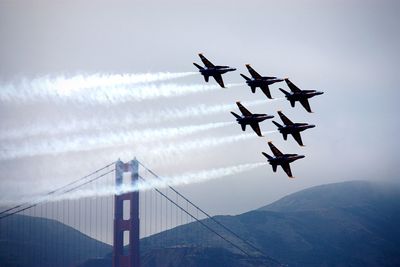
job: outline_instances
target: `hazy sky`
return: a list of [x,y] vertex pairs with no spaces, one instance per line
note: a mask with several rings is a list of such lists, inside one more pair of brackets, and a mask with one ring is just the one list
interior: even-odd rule
[[[326,94],[311,99],[310,104],[315,113],[309,114],[300,105],[293,109],[287,101],[278,101],[250,108],[253,112],[277,115],[276,110],[282,110],[292,121],[316,124],[316,128],[308,130],[301,135],[307,147],[301,148],[289,137],[287,142],[277,133],[261,138],[255,137],[248,140],[196,151],[165,160],[152,160],[143,155],[135,153],[136,145],[127,145],[104,149],[44,156],[25,157],[0,161],[1,195],[20,194],[32,188],[49,189],[90,172],[121,156],[125,161],[136,156],[144,161],[160,174],[167,175],[267,160],[260,153],[269,151],[266,140],[272,140],[282,152],[303,154],[307,157],[292,164],[292,171],[297,179],[288,179],[280,168],[274,175],[270,166],[263,166],[249,172],[179,188],[203,208],[214,214],[235,214],[257,208],[291,192],[314,185],[354,179],[383,180],[397,180],[399,169],[398,109],[399,89],[400,5],[398,1],[176,1],[2,1],[0,3],[0,86],[4,91],[4,85],[45,76],[56,77],[60,75],[141,73],[148,72],[182,72],[197,71],[191,62],[199,62],[197,52],[203,52],[213,63],[237,67],[238,71],[224,75],[225,83],[244,82],[238,73],[247,73],[244,64],[249,63],[263,75],[288,77],[301,88],[322,90]],[[82,103],[28,102],[0,102],[0,129],[2,133],[18,128],[76,120],[84,121],[105,118],[116,121],[127,115],[160,110],[167,107],[181,108],[199,104],[212,105],[233,103],[238,100],[257,100],[266,97],[259,92],[251,95],[250,88],[241,86],[172,98],[163,98],[138,102],[132,101],[116,105],[86,105]],[[229,111],[217,115],[159,123],[113,126],[115,130],[194,125],[234,120]],[[179,138],[155,143],[161,146],[197,139],[241,134],[239,125],[231,125]],[[8,142],[18,143],[46,141],[50,136],[44,135],[14,140],[1,140],[0,148],[7,147]],[[167,82],[187,85],[205,83],[199,74]],[[283,97],[278,88],[287,86],[275,84],[271,88],[273,97]],[[275,130],[274,126],[269,120],[260,124],[264,131]]]

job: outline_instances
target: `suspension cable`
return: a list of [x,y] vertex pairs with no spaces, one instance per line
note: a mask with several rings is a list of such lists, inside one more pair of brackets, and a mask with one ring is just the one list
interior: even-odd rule
[[[34,207],[40,204],[44,203],[48,201],[48,196],[55,194],[71,185],[83,180],[96,173],[101,171],[115,163],[112,163],[92,173],[72,182],[62,187],[52,191],[46,194],[36,201],[37,202],[21,209],[15,208],[13,209],[17,209],[17,210],[11,213],[7,213],[3,216],[0,217],[0,220],[29,209]],[[64,194],[68,193],[81,187],[87,184],[99,179],[112,172],[116,170],[112,168],[112,170],[97,176],[89,180],[82,184],[80,184],[70,189],[64,191],[59,194]],[[20,207],[30,203],[31,202],[26,202],[26,203],[18,205]],[[4,212],[0,213],[4,215]]]
[[[154,190],[177,207],[188,215],[206,228],[233,246],[248,256],[250,257],[252,256],[240,247],[231,241],[224,237],[220,234],[211,228],[203,222],[187,211],[182,207],[159,190],[160,189],[154,188]],[[146,181],[143,177],[139,176],[143,181]]]
[[[168,187],[181,197],[188,202],[194,207],[204,214],[207,217],[219,225],[224,229],[246,244],[258,252],[264,257],[270,259],[264,252],[254,245],[237,234],[232,230],[222,223],[210,215],[179,192],[174,188],[173,187],[168,185]],[[154,176],[159,179],[161,179],[161,177],[151,170],[145,166],[142,162],[138,161],[141,166]]]
[[[43,195],[42,197],[48,196],[53,194],[81,181],[105,169],[114,164],[116,163],[114,162],[111,163],[91,173],[73,181],[59,188],[53,190]],[[28,204],[30,204],[30,202],[25,202],[21,204],[20,204],[0,212],[0,215],[19,208]]]

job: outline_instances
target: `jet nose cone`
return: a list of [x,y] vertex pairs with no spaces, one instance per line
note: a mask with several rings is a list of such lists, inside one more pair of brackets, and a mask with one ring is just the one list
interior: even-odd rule
[[305,158],[305,155],[299,155],[298,158],[300,159]]
[[324,94],[324,92],[318,92],[318,95],[320,95]]
[[313,128],[317,126],[314,125],[309,125],[309,128]]

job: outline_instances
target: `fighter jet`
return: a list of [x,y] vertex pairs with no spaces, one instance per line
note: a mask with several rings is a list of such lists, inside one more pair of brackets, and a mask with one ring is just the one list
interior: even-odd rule
[[323,92],[321,92],[314,90],[301,90],[288,79],[286,78],[285,80],[287,84],[291,91],[290,93],[286,91],[281,88],[279,88],[285,95],[285,96],[290,102],[292,107],[295,107],[295,101],[299,101],[306,110],[311,113],[312,112],[309,104],[308,99],[314,97],[314,96],[323,94]]
[[316,125],[312,125],[305,123],[294,123],[289,119],[280,111],[278,111],[278,115],[279,115],[284,124],[284,126],[283,126],[278,123],[274,121],[271,121],[278,127],[278,131],[283,135],[284,140],[287,140],[287,134],[291,134],[296,141],[300,146],[303,146],[303,144],[300,133],[301,132],[307,129],[316,127],[314,126]]
[[270,119],[274,117],[274,116],[269,115],[265,114],[253,114],[243,106],[240,102],[236,102],[236,103],[242,114],[242,116],[239,115],[233,112],[230,113],[236,117],[236,121],[240,124],[243,131],[247,130],[246,129],[246,125],[250,125],[251,127],[255,132],[258,136],[262,136],[261,131],[259,126],[259,122],[261,122],[267,119]]
[[255,93],[256,87],[259,87],[263,92],[269,99],[273,99],[272,98],[269,88],[269,84],[270,85],[277,82],[282,82],[283,80],[276,77],[268,76],[262,76],[258,73],[248,64],[246,64],[246,66],[248,70],[252,77],[252,79],[251,79],[243,74],[239,74],[246,80],[247,85],[251,88],[252,93]]
[[232,68],[228,66],[216,66],[213,64],[206,58],[200,53],[199,56],[203,63],[204,63],[205,67],[203,67],[195,63],[193,63],[199,70],[199,72],[203,75],[206,82],[208,82],[210,76],[214,77],[214,78],[219,85],[223,88],[225,88],[223,80],[221,75],[227,72],[234,71],[237,69],[233,68]]
[[278,164],[282,167],[282,168],[290,178],[294,178],[292,175],[289,163],[290,163],[294,161],[305,157],[304,155],[292,154],[284,154],[279,151],[272,143],[273,142],[268,142],[268,144],[275,157],[273,157],[263,152],[262,153],[268,160],[268,161],[271,166],[272,164],[273,172],[276,172]]

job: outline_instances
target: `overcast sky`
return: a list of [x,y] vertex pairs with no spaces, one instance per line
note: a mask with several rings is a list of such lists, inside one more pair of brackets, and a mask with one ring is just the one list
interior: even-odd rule
[[[289,179],[280,168],[276,174],[267,165],[248,172],[202,183],[177,187],[211,214],[236,214],[260,207],[289,193],[314,185],[357,179],[396,181],[399,177],[399,110],[397,103],[399,98],[400,22],[398,1],[180,1],[34,1],[0,1],[0,85],[17,84],[23,79],[31,80],[37,77],[86,74],[116,74],[197,71],[191,62],[200,62],[197,53],[202,52],[214,63],[236,67],[238,71],[224,75],[225,84],[243,82],[238,73],[247,73],[244,64],[249,63],[260,73],[267,76],[288,77],[302,89],[318,89],[326,93],[309,100],[314,113],[309,114],[300,105],[292,109],[287,101],[278,101],[248,108],[255,112],[277,115],[276,111],[281,110],[295,122],[308,122],[318,126],[303,133],[304,148],[298,146],[290,136],[285,143],[281,135],[275,133],[263,138],[254,137],[248,140],[196,151],[161,161],[135,153],[135,144],[95,150],[54,155],[24,157],[0,161],[0,189],[2,195],[21,194],[32,188],[50,189],[86,174],[120,157],[126,161],[136,156],[162,175],[170,175],[267,160],[261,155],[262,150],[270,154],[266,141],[271,139],[282,152],[305,154],[305,158],[292,164],[292,171],[297,179]],[[262,93],[251,94],[249,87],[241,86],[178,97],[125,103],[116,105],[86,105],[82,103],[29,102],[5,101],[0,103],[0,129],[2,133],[22,127],[101,118],[117,119],[126,115],[159,110],[168,107],[186,107],[200,104],[213,105],[266,98]],[[193,125],[234,120],[229,112],[201,118],[172,120],[168,123],[154,123],[113,126],[117,130]],[[157,143],[161,146],[202,138],[241,134],[239,125],[231,125]],[[11,142],[15,144],[47,140],[50,136],[42,135],[33,137],[2,141],[0,148]],[[187,85],[205,83],[199,74],[167,82]],[[283,97],[278,88],[287,86],[276,84],[270,87],[273,97]],[[269,120],[260,124],[265,132],[276,128]]]

